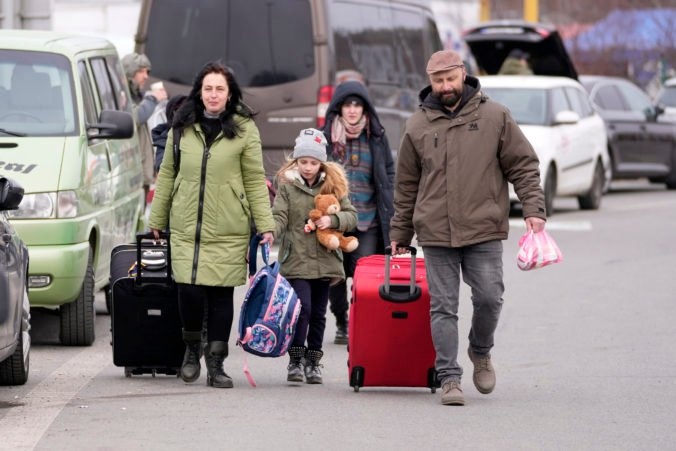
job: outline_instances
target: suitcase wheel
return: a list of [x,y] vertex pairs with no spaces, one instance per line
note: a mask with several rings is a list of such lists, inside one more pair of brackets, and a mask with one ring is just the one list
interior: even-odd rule
[[428,371],[428,386],[430,389],[432,394],[436,393],[436,389],[440,386],[440,382],[438,381],[437,374],[435,368],[429,368]]
[[350,376],[350,386],[352,386],[355,392],[358,392],[360,387],[363,386],[364,380],[364,368],[357,366],[352,369]]
[[124,371],[125,377],[131,378],[133,374],[134,375],[152,374],[150,375],[155,378],[158,374],[164,374],[166,375],[180,377],[180,368],[174,367],[159,367],[155,368],[139,367],[124,367]]

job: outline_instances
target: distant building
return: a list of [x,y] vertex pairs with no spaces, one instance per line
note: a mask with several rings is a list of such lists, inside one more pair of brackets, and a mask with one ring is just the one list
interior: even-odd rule
[[462,37],[463,31],[476,25],[479,23],[480,4],[479,0],[437,0],[431,2],[431,7],[433,11],[439,30],[440,37],[445,49],[453,50],[459,53],[470,66],[468,69],[472,71],[474,63],[469,50]]
[[51,0],[52,6],[52,29],[56,31],[72,32],[78,34],[98,36],[105,38],[113,43],[121,56],[132,52],[134,48],[134,36],[136,31],[141,4],[141,0]]

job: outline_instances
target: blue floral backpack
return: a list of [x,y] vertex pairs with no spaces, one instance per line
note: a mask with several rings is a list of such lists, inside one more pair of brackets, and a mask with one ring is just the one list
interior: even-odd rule
[[[294,290],[286,279],[279,274],[279,262],[268,263],[269,257],[269,248],[267,244],[260,246],[261,236],[255,234],[250,243],[249,256],[249,267],[250,285],[241,307],[237,343],[243,350],[256,355],[266,357],[279,357],[285,354],[293,338],[297,321],[300,313],[301,304]],[[264,266],[256,273],[257,248],[261,247]]]

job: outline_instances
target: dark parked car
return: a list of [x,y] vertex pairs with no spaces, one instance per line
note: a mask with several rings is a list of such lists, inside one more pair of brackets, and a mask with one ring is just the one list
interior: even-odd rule
[[577,72],[559,34],[554,26],[546,24],[511,20],[485,22],[473,28],[466,30],[463,39],[469,47],[479,68],[479,74],[485,74],[492,75],[497,74],[503,62],[513,49],[519,49],[528,54],[528,60],[530,67],[535,75],[562,76],[577,79]]
[[0,385],[22,385],[27,381],[29,369],[30,339],[30,310],[27,292],[28,251],[8,220],[6,211],[17,209],[23,197],[24,189],[13,181],[4,177],[0,177],[0,230],[2,237],[0,256]]
[[612,179],[622,179],[648,177],[652,183],[665,183],[669,189],[676,189],[676,124],[657,120],[664,110],[655,107],[648,95],[637,86],[626,79],[615,77],[586,75],[578,77],[589,93],[592,101],[605,122],[608,135],[609,152],[611,159]]

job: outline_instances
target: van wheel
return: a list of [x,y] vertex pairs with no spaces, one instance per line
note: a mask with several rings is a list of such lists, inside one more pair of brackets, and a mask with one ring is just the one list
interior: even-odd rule
[[22,385],[26,383],[28,379],[30,358],[30,318],[28,296],[24,289],[24,294],[23,311],[21,323],[21,330],[19,334],[19,339],[14,353],[5,360],[0,363],[0,385],[4,386],[11,385]]
[[604,181],[604,171],[601,163],[597,161],[594,171],[592,183],[589,191],[584,195],[578,197],[578,202],[581,209],[586,210],[596,210],[600,208],[603,191]]
[[70,346],[89,346],[95,341],[95,322],[94,289],[93,249],[90,246],[87,266],[81,291],[77,299],[71,303],[65,304],[60,307],[60,340],[62,344]]
[[549,166],[546,175],[544,189],[545,204],[546,214],[547,217],[551,216],[554,210],[553,205],[556,194],[557,181],[556,178],[556,172],[553,166]]
[[[669,190],[675,190],[676,188],[676,164],[675,162],[672,166],[671,173],[667,176],[665,180],[666,186]],[[674,160],[676,160],[676,156],[675,155]]]

